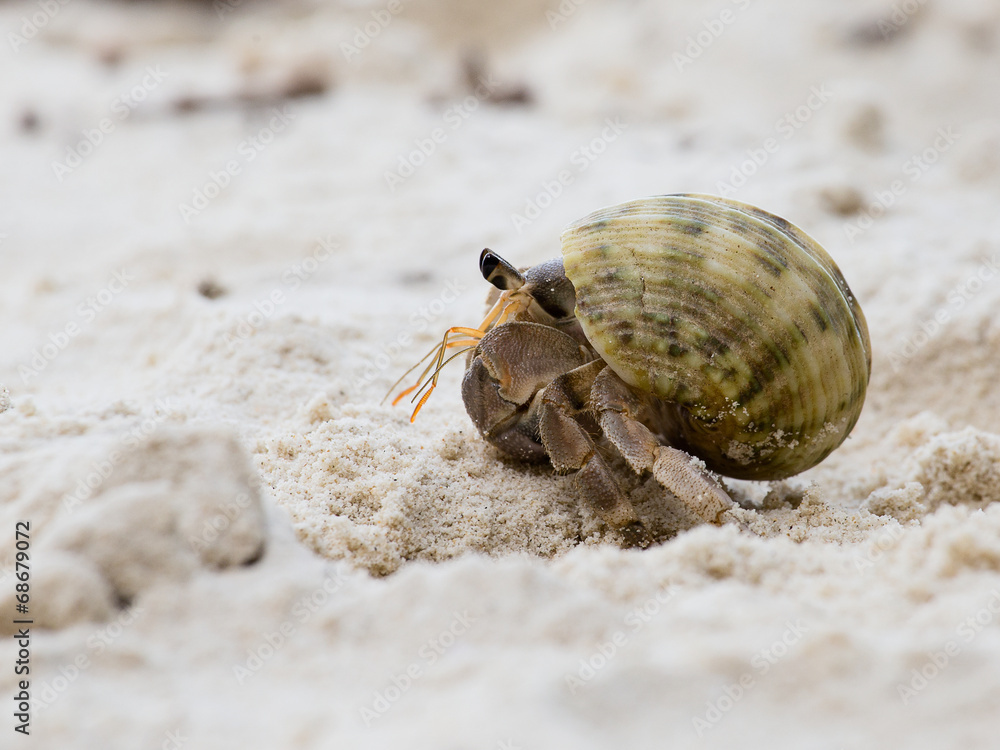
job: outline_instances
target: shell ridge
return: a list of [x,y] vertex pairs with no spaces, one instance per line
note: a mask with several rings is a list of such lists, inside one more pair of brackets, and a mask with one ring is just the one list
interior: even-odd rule
[[577,316],[587,338],[603,359],[627,383],[681,409],[674,439],[722,473],[747,478],[790,476],[816,463],[841,443],[858,419],[871,364],[870,342],[863,314],[834,261],[818,243],[793,224],[747,204],[700,194],[671,194],[603,208],[568,226],[562,235],[564,267],[577,292]]

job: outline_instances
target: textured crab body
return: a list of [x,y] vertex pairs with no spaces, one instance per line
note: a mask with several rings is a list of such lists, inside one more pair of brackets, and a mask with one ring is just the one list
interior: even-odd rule
[[870,373],[870,344],[864,316],[835,263],[815,241],[787,221],[752,206],[720,198],[694,194],[656,196],[600,210],[569,226],[562,235],[562,257],[520,270],[487,248],[480,254],[480,272],[493,287],[484,321],[476,328],[453,326],[424,360],[431,359],[416,385],[403,391],[397,399],[417,388],[415,416],[432,391],[442,366],[465,350],[469,355],[461,389],[467,413],[483,437],[506,455],[519,460],[548,460],[557,472],[574,474],[580,496],[631,546],[646,547],[655,540],[615,478],[609,451],[618,453],[635,474],[650,474],[694,516],[710,523],[742,522],[716,475],[763,480],[786,478],[814,466],[844,441],[859,417]]
[[813,239],[785,220],[751,206],[717,197],[691,194],[658,196],[602,209],[568,226],[561,237],[565,272],[576,291],[576,316],[589,342],[613,371],[633,389],[656,396],[674,416],[666,421],[666,441],[704,460],[710,469],[737,479],[780,479],[803,471],[819,463],[846,438],[859,417],[870,372],[871,352],[865,317],[835,263]]

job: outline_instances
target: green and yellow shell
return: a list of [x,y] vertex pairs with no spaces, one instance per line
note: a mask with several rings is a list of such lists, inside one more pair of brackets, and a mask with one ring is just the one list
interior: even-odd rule
[[593,348],[628,385],[658,398],[674,427],[667,441],[703,459],[709,468],[729,477],[749,479],[780,479],[815,466],[845,440],[860,415],[870,374],[871,348],[865,317],[837,265],[816,241],[786,220],[747,204],[708,195],[680,194],[641,199],[599,210],[568,226],[561,236],[564,268],[576,291],[576,315]]

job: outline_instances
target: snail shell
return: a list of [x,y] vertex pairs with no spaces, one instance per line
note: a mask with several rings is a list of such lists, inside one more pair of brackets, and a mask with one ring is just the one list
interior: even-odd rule
[[709,468],[727,476],[746,479],[780,479],[803,471],[819,463],[847,437],[860,415],[870,374],[871,350],[865,317],[836,264],[818,243],[788,221],[747,204],[708,195],[680,194],[652,197],[598,210],[566,228],[561,237],[565,271],[576,291],[576,315],[588,340],[610,367],[630,386],[657,398],[672,432],[664,436],[671,444],[703,459]]

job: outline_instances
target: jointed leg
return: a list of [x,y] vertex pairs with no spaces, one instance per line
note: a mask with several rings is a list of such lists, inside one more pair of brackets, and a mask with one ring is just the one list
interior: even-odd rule
[[733,507],[733,502],[714,478],[705,470],[696,465],[692,456],[678,449],[661,445],[651,431],[638,419],[642,406],[641,401],[613,371],[607,368],[596,377],[590,395],[592,406],[598,415],[600,425],[605,435],[622,454],[633,470],[640,474],[650,469],[659,483],[676,496],[693,512],[710,523],[722,523],[724,513]]
[[539,424],[540,436],[554,468],[561,473],[576,471],[576,481],[581,493],[608,524],[620,530],[628,546],[646,547],[651,542],[648,534],[639,520],[631,503],[620,490],[603,458],[598,454],[593,440],[578,420],[578,416],[588,408],[588,397],[594,382],[604,366],[603,361],[595,361],[556,378],[542,391]]
[[467,412],[484,438],[507,454],[523,460],[544,460],[546,456],[539,434],[539,419],[542,397],[541,390],[560,375],[578,368],[586,362],[586,355],[577,342],[568,336],[552,328],[532,323],[509,323],[487,333],[480,342],[468,366],[462,385],[462,393]]

